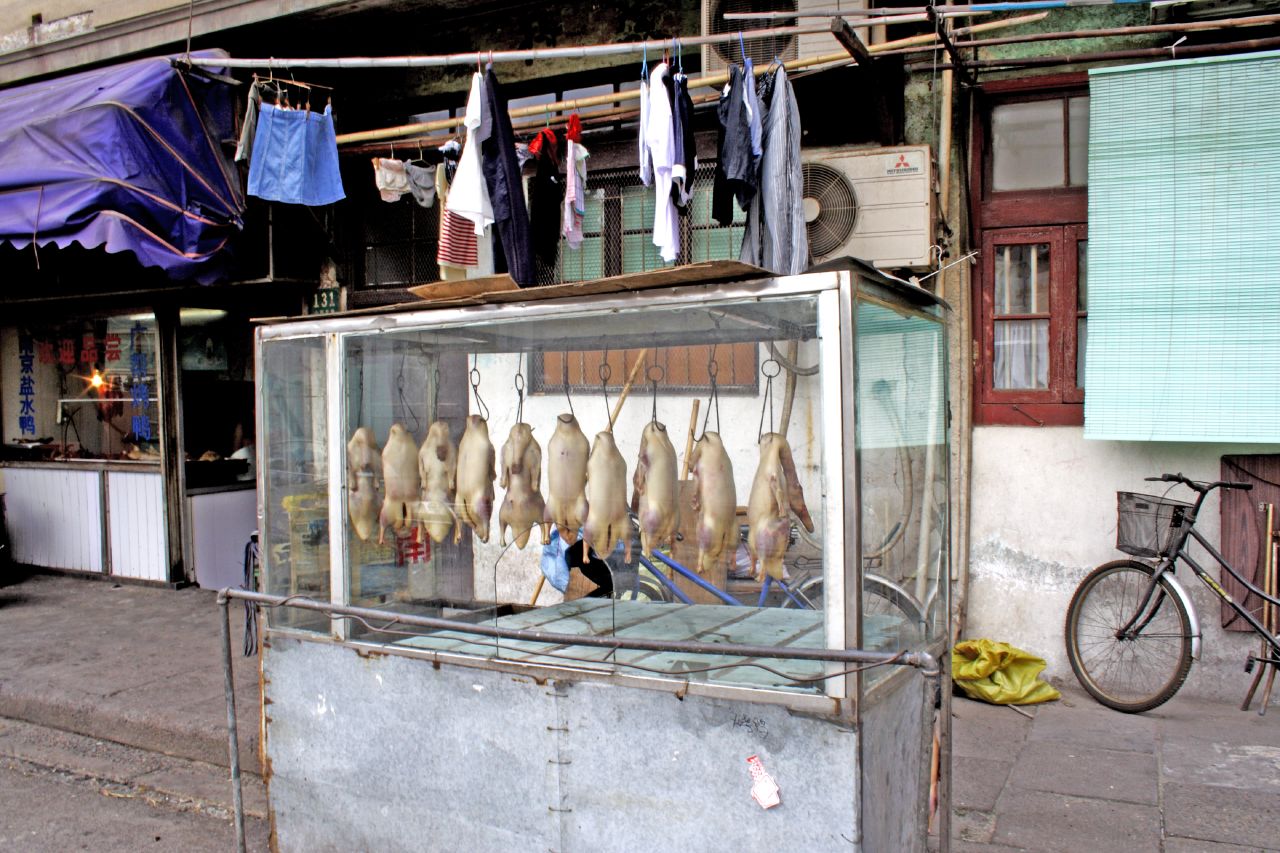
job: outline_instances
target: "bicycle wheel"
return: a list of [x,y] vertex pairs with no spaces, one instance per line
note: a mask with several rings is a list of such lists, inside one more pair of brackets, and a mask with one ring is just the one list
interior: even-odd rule
[[1145,614],[1125,636],[1119,632],[1131,620],[1155,572],[1151,565],[1127,559],[1103,564],[1087,576],[1075,592],[1068,609],[1064,629],[1068,659],[1080,683],[1099,702],[1120,712],[1135,713],[1151,710],[1169,700],[1183,684],[1192,662],[1190,621],[1182,602],[1163,578],[1152,595]]
[[[896,648],[911,648],[919,645],[924,636],[924,624],[923,609],[913,596],[900,586],[880,576],[868,573],[864,577],[863,618],[865,635],[868,639],[868,648],[887,645]],[[817,575],[807,579],[792,589],[792,593],[807,607],[817,610],[823,609],[823,577]],[[790,597],[785,597],[781,606],[788,608],[797,606]],[[879,637],[879,641],[872,639],[872,635]]]

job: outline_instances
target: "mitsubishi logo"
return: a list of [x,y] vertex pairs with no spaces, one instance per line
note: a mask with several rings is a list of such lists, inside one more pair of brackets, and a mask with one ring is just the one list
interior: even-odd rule
[[900,154],[896,163],[893,168],[897,169],[906,168],[911,168],[909,164],[906,159],[905,154]]

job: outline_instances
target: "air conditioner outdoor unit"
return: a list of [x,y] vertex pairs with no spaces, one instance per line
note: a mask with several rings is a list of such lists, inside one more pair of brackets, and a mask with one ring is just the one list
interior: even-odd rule
[[931,266],[931,248],[934,242],[934,198],[931,154],[928,145],[869,149],[841,148],[809,149],[802,151],[805,214],[813,262],[850,255],[887,269],[902,268],[924,269]]
[[[836,8],[832,0],[701,0],[701,33],[709,35],[772,27],[828,25],[830,18],[803,18],[772,21],[762,20],[724,21],[723,14],[727,12],[747,12],[824,10]],[[784,61],[843,52],[843,48],[832,35],[820,33],[814,34],[751,38],[744,41],[746,53],[757,66],[769,63],[776,57]],[[723,72],[729,64],[741,64],[742,50],[736,40],[729,43],[702,46],[702,67],[704,75]],[[840,8],[852,11],[866,7],[865,0],[840,3]],[[859,34],[865,39],[865,31],[859,30]]]

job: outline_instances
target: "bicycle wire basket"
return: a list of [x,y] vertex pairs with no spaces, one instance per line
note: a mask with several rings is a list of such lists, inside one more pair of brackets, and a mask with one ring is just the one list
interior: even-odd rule
[[1183,540],[1183,532],[1191,526],[1190,513],[1194,504],[1167,498],[1128,492],[1117,492],[1117,549],[1132,556],[1151,558],[1170,556]]

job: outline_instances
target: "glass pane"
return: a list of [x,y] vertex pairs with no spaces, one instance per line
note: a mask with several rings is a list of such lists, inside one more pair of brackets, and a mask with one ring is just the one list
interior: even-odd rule
[[1069,136],[1069,185],[1074,186],[1083,186],[1088,184],[1088,155],[1089,117],[1089,97],[1070,98],[1068,104]]
[[[771,422],[765,383],[755,380],[699,409],[712,415],[688,478],[679,479],[692,397],[637,384],[610,431],[607,426],[619,396],[594,389],[519,395],[515,378],[546,367],[608,355],[614,384],[625,380],[622,352],[644,350],[667,366],[696,359],[701,371],[713,357],[722,380],[734,378],[738,357],[753,366],[769,340],[785,350],[796,340],[798,364],[819,365],[817,298],[807,295],[701,306],[693,303],[535,318],[512,312],[493,320],[344,335],[345,526],[342,536],[353,600],[367,606],[547,631],[671,639],[822,646],[827,636],[821,589],[825,579],[822,371],[797,375],[788,443],[761,450],[755,431],[764,410],[767,431],[782,432],[780,404]],[[777,673],[711,656],[683,653],[660,654],[477,639],[454,632],[425,631],[411,639],[353,625],[354,635],[449,653],[564,664],[631,674],[667,674],[707,682],[822,693],[824,665],[817,662],[767,661]],[[534,597],[543,573],[544,542],[555,529],[549,580]],[[644,468],[634,516],[635,471]],[[576,545],[560,564],[560,541]],[[785,507],[772,505],[782,481]],[[714,585],[715,594],[696,585],[693,577]],[[758,517],[738,509],[763,506]],[[583,566],[583,539],[592,547]]]
[[995,295],[994,312],[996,316],[1035,314],[1047,314],[1050,309],[1049,297],[1050,267],[1049,244],[998,245],[995,257]]
[[1087,267],[1087,241],[1077,241],[1077,311],[1087,311]]
[[[259,456],[265,464],[263,501],[266,527],[261,542],[266,592],[279,595],[302,594],[322,601],[330,598],[330,549],[326,407],[326,366],[324,338],[315,337],[267,342],[262,343],[262,432]],[[330,624],[325,616],[289,608],[268,609],[271,624],[327,632]]]
[[1002,191],[1064,186],[1065,181],[1063,148],[1064,137],[1062,100],[1054,99],[997,106],[992,113],[993,190]]
[[184,308],[180,312],[178,343],[181,374],[183,441],[187,456],[186,485],[188,489],[254,481],[254,385],[252,351],[252,331],[246,316],[214,309]]
[[1043,389],[1048,387],[1048,354],[1049,320],[1020,320],[1016,321],[996,321],[994,328],[994,349],[993,384],[996,389]]
[[[946,340],[940,324],[918,316],[905,315],[876,304],[860,303],[857,309],[857,441],[860,459],[862,555],[864,569],[862,638],[864,648],[886,650],[917,648],[943,635],[946,609],[941,580],[948,568],[947,515]],[[872,680],[889,673],[872,670],[865,676]]]
[[1087,323],[1085,318],[1082,317],[1077,319],[1077,345],[1076,368],[1076,388],[1085,388],[1085,358],[1087,335]]
[[40,452],[40,458],[82,458],[159,463],[160,415],[157,371],[158,341],[154,316],[149,313],[98,318],[58,325],[5,328],[0,363],[6,377],[14,377],[4,403],[3,444],[32,444],[31,453]]

